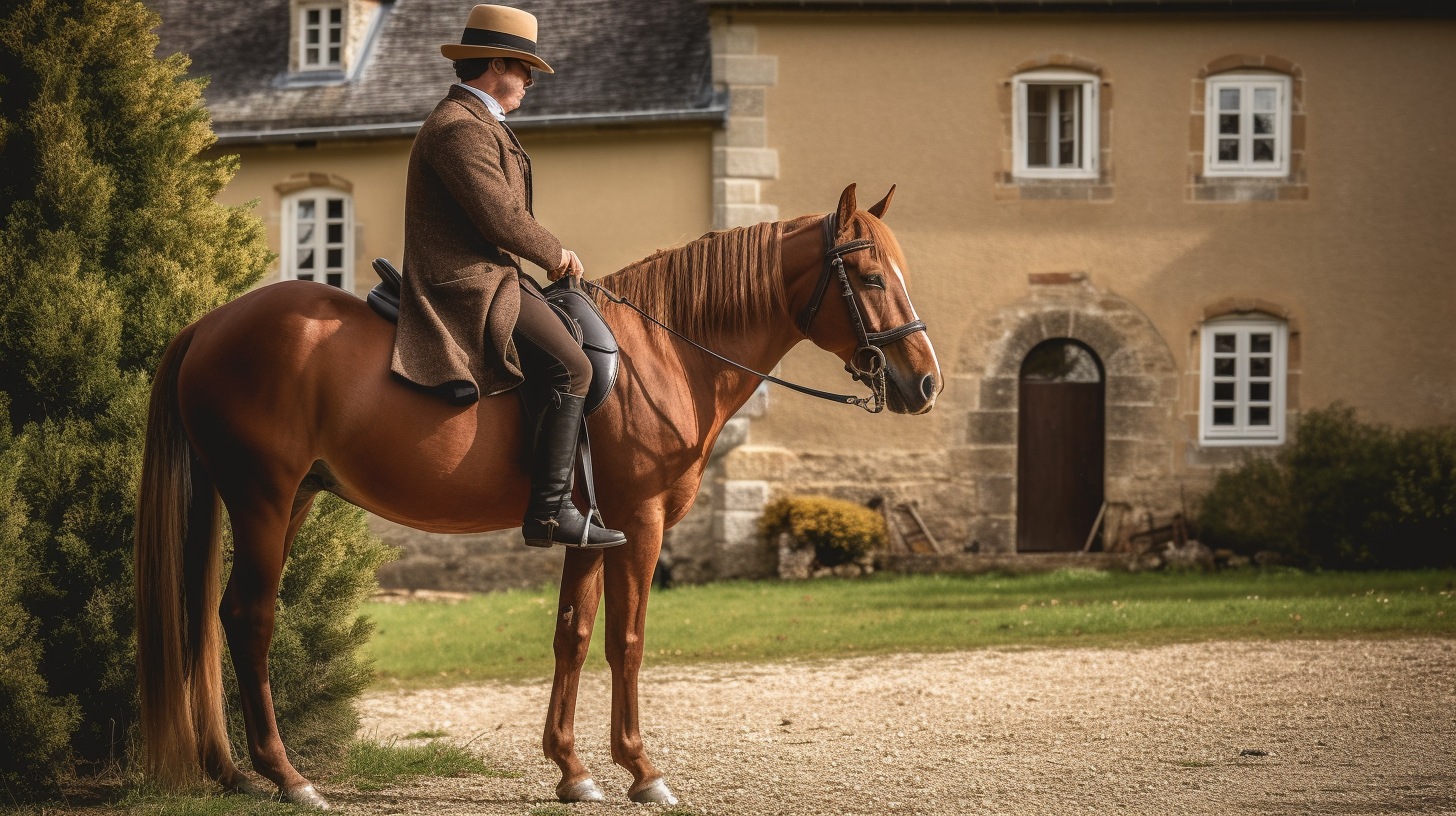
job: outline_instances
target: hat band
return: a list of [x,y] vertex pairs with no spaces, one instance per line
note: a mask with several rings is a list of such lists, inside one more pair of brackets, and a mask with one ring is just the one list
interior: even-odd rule
[[465,45],[501,47],[533,54],[536,52],[536,43],[527,38],[498,31],[466,27],[464,31],[460,44]]

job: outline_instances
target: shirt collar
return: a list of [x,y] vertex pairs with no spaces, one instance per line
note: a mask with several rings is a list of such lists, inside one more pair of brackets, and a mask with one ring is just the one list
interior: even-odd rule
[[487,107],[496,120],[503,122],[505,119],[505,113],[500,103],[487,93],[481,90],[468,85],[457,83],[456,87],[461,87],[477,96]]

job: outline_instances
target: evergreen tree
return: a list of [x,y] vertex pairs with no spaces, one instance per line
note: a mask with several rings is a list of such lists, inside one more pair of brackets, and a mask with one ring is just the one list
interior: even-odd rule
[[[262,225],[248,207],[223,207],[213,201],[239,166],[236,156],[208,156],[214,138],[200,99],[205,80],[186,78],[186,56],[155,57],[157,16],[136,0],[17,0],[0,13],[0,265],[0,398],[9,407],[0,448],[0,655],[0,776],[16,799],[43,789],[68,741],[75,757],[95,761],[119,755],[135,718],[132,530],[150,377],[170,339],[185,325],[257,283],[269,261]],[[348,701],[363,685],[355,651],[368,629],[353,618],[385,548],[369,536],[361,512],[345,507],[327,515],[322,535],[311,520],[293,553],[308,564],[319,541],[338,557],[314,572],[345,587],[332,606],[302,604],[318,620],[279,622],[305,639],[323,633],[342,654],[292,650],[276,664],[288,678],[332,678],[324,693]],[[277,696],[311,706],[323,698],[284,686]],[[280,707],[280,720],[305,721],[310,713]],[[352,710],[342,725],[321,732],[352,731]]]

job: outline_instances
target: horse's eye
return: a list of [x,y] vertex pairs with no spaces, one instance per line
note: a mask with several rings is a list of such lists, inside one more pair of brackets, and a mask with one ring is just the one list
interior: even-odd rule
[[883,290],[885,287],[883,277],[878,274],[861,275],[861,280],[866,287],[878,288]]

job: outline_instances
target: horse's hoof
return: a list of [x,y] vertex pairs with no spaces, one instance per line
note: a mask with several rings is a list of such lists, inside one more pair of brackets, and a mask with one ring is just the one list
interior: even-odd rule
[[278,797],[281,801],[304,807],[321,810],[331,809],[330,803],[310,784],[288,790],[280,789]]
[[240,774],[233,784],[224,786],[225,793],[239,795],[262,800],[269,800],[273,797],[266,789],[258,785]]
[[641,790],[628,796],[633,803],[646,804],[676,805],[679,801],[670,790],[663,779],[660,777]]
[[569,785],[558,786],[556,793],[558,800],[563,803],[580,802],[605,802],[606,798],[601,788],[590,778],[585,779]]

